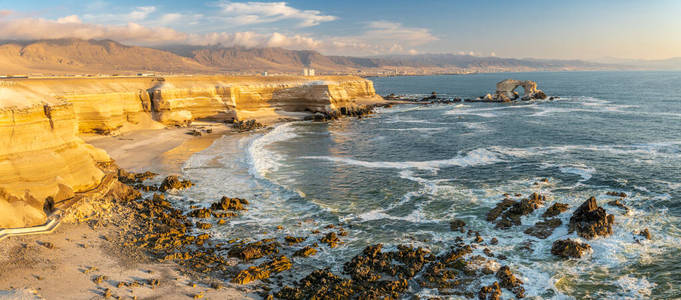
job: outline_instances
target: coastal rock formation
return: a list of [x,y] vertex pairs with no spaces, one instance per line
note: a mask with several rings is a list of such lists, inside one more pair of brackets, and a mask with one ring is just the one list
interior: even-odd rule
[[[496,83],[496,91],[494,95],[488,94],[481,99],[485,101],[504,102],[509,102],[513,100],[517,100],[519,98],[522,100],[546,99],[547,95],[542,91],[538,89],[536,82],[527,80],[524,81],[511,79],[507,79]],[[522,85],[525,93],[521,96],[514,90]]]
[[251,119],[271,121],[287,117],[284,112],[328,112],[355,111],[366,105],[384,101],[375,92],[371,81],[352,76],[328,76],[306,77],[286,76],[274,77],[182,76],[169,77],[65,78],[0,79],[0,177],[0,228],[39,225],[46,221],[45,205],[47,197],[52,197],[46,210],[51,211],[52,202],[58,207],[61,201],[98,186],[105,175],[97,165],[112,160],[105,152],[84,143],[78,134],[110,134],[137,129],[159,129],[167,125],[185,125],[196,119],[231,121],[235,119]]
[[576,209],[569,221],[569,233],[576,231],[579,236],[588,239],[592,239],[601,236],[607,236],[612,234],[612,226],[614,223],[614,216],[606,212],[604,208],[598,206],[595,197],[591,197]]
[[77,128],[77,120],[73,106],[67,102],[54,105],[36,105],[21,107],[11,107],[0,109],[0,174],[0,228],[5,228],[40,225],[46,221],[46,214],[43,210],[46,198],[51,197],[55,204],[69,198],[77,192],[82,192],[97,187],[105,174],[97,167],[97,162],[105,162],[110,160],[109,156],[103,151],[86,144],[76,136]]

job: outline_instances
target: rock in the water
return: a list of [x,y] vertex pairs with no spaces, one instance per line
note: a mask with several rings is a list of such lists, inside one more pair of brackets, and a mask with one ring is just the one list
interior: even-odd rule
[[542,216],[544,218],[551,218],[556,216],[563,212],[567,211],[569,207],[569,205],[564,203],[554,203],[553,205],[546,210]]
[[232,210],[236,211],[243,210],[248,210],[243,206],[250,204],[247,200],[239,198],[231,198],[223,196],[220,201],[216,202],[211,205],[211,209],[216,210]]
[[496,276],[500,281],[502,287],[507,289],[511,291],[515,294],[517,298],[523,298],[525,291],[523,287],[523,282],[519,279],[515,277],[508,266],[503,266],[497,271]]
[[[546,197],[537,193],[533,193],[527,198],[517,201],[511,200],[513,204],[501,215],[501,219],[496,222],[496,228],[506,229],[514,226],[521,225],[521,217],[529,214],[544,204]],[[498,204],[488,215],[488,221],[491,215],[493,210],[495,215],[499,209],[500,205]],[[501,204],[502,207],[508,207],[508,199],[504,199]]]
[[584,252],[590,250],[591,248],[589,244],[583,243],[570,239],[564,240],[558,240],[553,243],[551,251],[552,254],[565,258],[571,258],[569,257],[577,258],[581,258]]
[[645,228],[645,229],[639,232],[638,235],[638,236],[643,237],[646,239],[650,240],[651,239],[651,235],[648,228]]
[[481,288],[478,294],[478,299],[483,300],[497,300],[501,298],[501,294],[502,294],[501,288],[498,282],[494,282],[494,283],[488,286],[485,286]]
[[607,203],[608,205],[617,207],[622,209],[626,211],[629,211],[629,207],[628,207],[618,200],[612,200]]
[[331,248],[335,248],[340,241],[335,232],[331,232],[326,235],[320,240],[321,242],[326,244]]
[[459,231],[463,232],[464,228],[466,224],[465,221],[457,219],[450,222],[450,227],[452,231]]
[[612,226],[614,223],[614,215],[608,215],[604,208],[598,206],[595,197],[591,197],[579,207],[577,209],[573,214],[569,221],[569,233],[576,231],[578,235],[587,239],[592,239],[601,236],[607,236],[612,234]]
[[309,246],[308,246],[296,251],[293,256],[302,257],[308,257],[316,254],[317,252],[317,250],[316,249]]
[[555,228],[559,227],[562,223],[561,219],[554,218],[544,221],[540,221],[536,223],[534,227],[529,228],[524,231],[527,234],[537,237],[541,239],[545,239],[551,235],[555,229]]
[[181,180],[177,177],[179,176],[172,175],[167,177],[163,180],[163,181],[159,189],[160,191],[165,192],[172,189],[185,189],[190,187],[194,184],[191,181],[187,180]]
[[606,193],[607,195],[612,196],[624,198],[628,197],[627,196],[627,194],[623,192],[617,192],[611,191]]

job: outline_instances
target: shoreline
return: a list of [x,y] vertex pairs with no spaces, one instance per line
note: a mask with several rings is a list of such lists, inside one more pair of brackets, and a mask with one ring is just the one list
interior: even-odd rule
[[[0,259],[0,295],[0,299],[11,299],[18,297],[54,299],[65,295],[76,298],[90,298],[93,294],[107,298],[108,294],[124,297],[183,299],[201,297],[223,299],[234,299],[253,298],[251,287],[239,285],[234,287],[223,279],[199,275],[175,262],[158,262],[140,247],[135,254],[120,247],[125,242],[116,236],[129,229],[131,220],[118,211],[121,205],[105,201],[104,208],[99,207],[101,200],[89,199],[75,205],[87,205],[90,214],[94,210],[95,218],[83,221],[69,217],[69,221],[62,220],[56,229],[45,234],[11,236],[0,242],[0,252],[13,254]],[[183,164],[194,154],[206,149],[223,136],[252,133],[235,131],[230,124],[219,122],[205,122],[197,121],[187,127],[129,130],[114,136],[85,135],[80,137],[88,144],[106,151],[120,169],[136,173],[150,171],[158,174],[158,178],[181,173]],[[315,115],[311,113],[289,114],[295,118],[265,121],[271,128],[294,121],[303,121],[304,117]],[[198,136],[190,135],[192,131],[210,129],[212,132]],[[131,289],[121,283],[139,282],[140,288]],[[157,279],[162,283],[158,287],[143,284]],[[95,276],[106,276],[100,284]],[[215,281],[221,282],[217,290],[213,285]],[[60,277],[53,276],[51,272],[60,272]],[[365,103],[373,108],[374,103]],[[339,116],[330,115],[333,119]]]

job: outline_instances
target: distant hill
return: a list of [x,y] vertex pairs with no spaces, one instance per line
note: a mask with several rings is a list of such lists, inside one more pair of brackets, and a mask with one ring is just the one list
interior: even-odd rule
[[54,73],[76,72],[85,73],[114,73],[122,71],[142,72],[147,71],[172,72],[206,72],[213,71],[213,68],[205,66],[193,60],[165,51],[143,47],[127,46],[114,41],[106,40],[56,39],[58,40],[44,40],[28,42],[6,42],[0,43],[0,74],[37,72]]
[[[19,74],[34,73],[57,74],[97,73],[112,74],[116,73],[125,74],[142,72],[181,73],[209,73],[242,72],[251,73],[267,71],[274,73],[293,73],[298,74],[306,67],[315,68],[319,74],[342,73],[382,74],[427,74],[483,72],[583,70],[640,69],[646,67],[641,65],[630,65],[572,60],[555,60],[521,59],[448,54],[392,55],[369,57],[326,56],[316,51],[306,50],[290,50],[279,48],[248,48],[238,47],[178,45],[153,48],[134,46],[127,46],[111,40],[54,39],[54,40],[22,41],[10,41],[0,42],[0,74]],[[677,63],[681,66],[681,59],[677,59]]]
[[637,69],[662,70],[681,70],[681,57],[667,58],[669,59],[653,60],[629,59],[625,59],[609,57],[598,59],[593,61],[608,64],[615,64],[623,66],[626,68]]

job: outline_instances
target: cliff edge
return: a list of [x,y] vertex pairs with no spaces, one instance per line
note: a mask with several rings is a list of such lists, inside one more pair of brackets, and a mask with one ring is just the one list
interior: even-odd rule
[[0,81],[0,178],[0,228],[32,226],[44,223],[52,202],[59,206],[78,194],[98,187],[106,174],[97,166],[112,161],[105,152],[86,143],[78,136],[82,134],[115,134],[122,131],[186,125],[195,120],[208,120],[230,122],[234,120],[253,119],[270,122],[289,117],[291,112],[330,112],[382,102],[382,98],[376,94],[371,81],[352,76],[334,76],[300,77],[292,76],[270,77],[188,76],[171,77],[1,79]]

